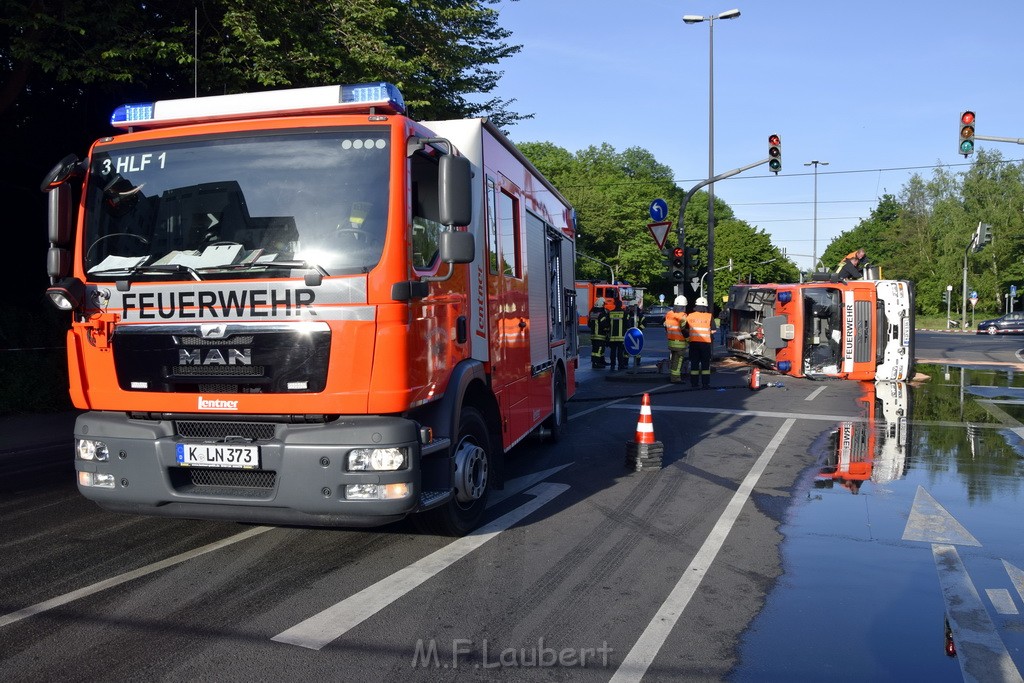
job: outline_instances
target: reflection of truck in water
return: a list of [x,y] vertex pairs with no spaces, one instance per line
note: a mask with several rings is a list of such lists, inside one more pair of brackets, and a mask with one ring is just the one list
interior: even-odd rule
[[870,480],[879,485],[902,478],[906,472],[910,443],[909,439],[910,393],[905,382],[862,382],[863,394],[860,399],[863,419],[842,422],[830,435],[828,452],[825,463],[815,478],[816,488],[832,488],[836,483],[856,494],[865,481]]
[[574,323],[574,210],[513,144],[487,119],[419,122],[407,117],[401,93],[391,84],[372,83],[160,101],[120,107],[110,122],[122,132],[96,141],[85,161],[69,154],[42,183],[49,196],[48,297],[71,317],[67,343],[71,398],[83,412],[75,426],[77,481],[82,494],[109,510],[153,515],[319,526],[376,526],[411,517],[431,533],[465,534],[482,520],[490,489],[501,485],[505,453],[532,432],[557,437],[576,389],[577,329]]
[[874,380],[907,380],[913,371],[914,295],[911,282],[890,280],[838,280],[833,276],[830,280],[790,284],[742,284],[731,287],[729,296],[727,345],[732,354],[761,366],[798,377]]

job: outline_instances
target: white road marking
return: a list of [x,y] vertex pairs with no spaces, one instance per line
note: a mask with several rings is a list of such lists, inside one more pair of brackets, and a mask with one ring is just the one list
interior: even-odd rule
[[611,678],[611,682],[640,681],[658,653],[688,604],[724,543],[728,534],[739,516],[743,507],[774,454],[796,420],[787,419],[759,457],[740,485],[701,547],[667,598]]
[[253,537],[271,530],[274,527],[256,527],[247,531],[207,545],[105,580],[5,615],[0,616],[0,628],[10,624],[94,594],[175,565]]
[[1004,559],[1002,561],[1005,568],[1010,579],[1022,600],[1024,602],[1024,571],[1018,568]]
[[[615,399],[569,416],[569,420],[578,418],[608,407],[617,407],[621,408],[626,407],[633,409],[633,406],[615,406],[624,401],[630,400],[634,398],[640,400],[643,392],[640,393],[632,396]],[[652,394],[660,390],[670,388],[672,384],[663,384],[645,391],[647,393]]]
[[[801,413],[747,410],[712,407],[660,407],[652,401],[652,411],[701,413],[747,417],[758,417],[784,419],[815,420],[834,422],[868,422],[867,418],[860,416]],[[630,409],[637,410],[636,406],[619,405],[615,402],[603,405],[598,408]]]
[[508,498],[518,494],[536,484],[540,483],[556,473],[570,466],[572,462],[566,464],[506,481],[503,489],[493,491],[489,494],[487,506],[488,509]]
[[932,544],[932,550],[941,588],[963,678],[966,682],[983,681],[999,681],[1009,683],[1024,683],[1020,673],[1016,668],[959,556],[955,546],[943,544]]
[[821,386],[810,394],[803,400],[807,401],[811,401],[815,399],[819,395],[828,387],[825,386]]
[[981,543],[919,484],[902,539],[908,541],[918,541],[980,547]]
[[369,618],[526,517],[571,487],[564,484],[542,483],[525,492],[536,498],[501,517],[370,586],[273,637],[275,641],[318,650]]
[[1015,615],[1019,614],[1009,590],[1002,588],[989,588],[985,590],[989,599],[997,613],[1003,615]]

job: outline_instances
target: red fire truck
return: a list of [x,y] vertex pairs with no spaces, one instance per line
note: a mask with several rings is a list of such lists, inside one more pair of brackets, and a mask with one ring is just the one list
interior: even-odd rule
[[[325,526],[374,526],[411,515],[427,531],[455,535],[466,533],[481,521],[489,489],[502,486],[504,453],[534,431],[555,437],[564,424],[578,360],[574,297],[575,224],[572,206],[487,119],[416,122],[406,115],[401,92],[389,83],[371,83],[161,101],[119,107],[110,122],[124,132],[96,141],[85,160],[69,155],[47,175],[42,188],[49,193],[49,298],[73,315],[66,341],[73,405],[86,411],[75,424],[76,466],[80,492],[108,510],[155,515]],[[73,205],[73,186],[81,183],[80,200]]]

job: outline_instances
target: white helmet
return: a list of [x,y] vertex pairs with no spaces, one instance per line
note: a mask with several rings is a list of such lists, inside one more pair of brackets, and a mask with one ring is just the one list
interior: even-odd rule
[[696,299],[695,305],[698,306],[708,307],[708,302],[706,298],[704,297],[700,297]]
[[681,295],[675,297],[674,306],[686,306],[688,303],[686,297]]
[[595,301],[595,306],[603,308],[606,304],[605,299],[602,297],[598,297]]

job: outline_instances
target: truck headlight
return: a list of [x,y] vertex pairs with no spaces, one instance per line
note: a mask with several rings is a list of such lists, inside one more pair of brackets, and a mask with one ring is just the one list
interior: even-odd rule
[[82,460],[91,461],[105,462],[109,460],[109,450],[104,442],[87,439],[78,439],[76,443],[76,453],[78,458]]
[[407,468],[408,464],[404,449],[394,448],[358,448],[350,451],[348,455],[347,466],[348,471],[393,471]]

